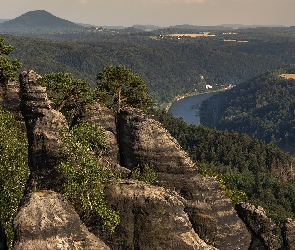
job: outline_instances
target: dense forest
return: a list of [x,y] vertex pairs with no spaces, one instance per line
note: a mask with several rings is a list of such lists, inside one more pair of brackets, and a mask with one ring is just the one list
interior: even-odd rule
[[295,202],[294,198],[295,186],[295,173],[293,169],[295,162],[295,158],[272,144],[267,144],[261,140],[255,140],[245,134],[240,135],[236,132],[220,131],[202,126],[188,125],[181,119],[173,118],[171,115],[159,110],[153,110],[151,113],[155,119],[161,122],[166,129],[177,139],[180,144],[188,153],[191,158],[195,161],[198,168],[201,173],[207,175],[216,176],[226,187],[228,195],[232,198],[234,202],[245,200],[253,204],[262,206],[266,211],[269,216],[279,223],[287,217],[294,217],[295,211]]
[[[37,37],[32,35],[24,37],[4,35],[5,40],[16,48],[12,55],[21,60],[27,69],[33,69],[42,74],[61,71],[68,72],[79,78],[88,80],[93,84],[95,80],[95,76],[104,65],[124,65],[140,75],[146,83],[155,102],[160,103],[171,101],[176,96],[197,91],[204,91],[205,84],[210,84],[215,89],[219,89],[228,84],[236,85],[272,69],[281,67],[294,61],[294,39],[285,44],[284,32],[279,36],[275,44],[268,38],[275,35],[266,30],[264,34],[258,34],[254,35],[249,32],[243,31],[235,38],[252,37],[249,43],[226,43],[222,41],[230,36],[220,32],[214,37],[191,38],[187,37],[179,39],[166,36],[169,32],[180,32],[180,29],[164,30],[159,30],[151,32],[145,32],[133,28],[120,31],[105,30],[100,32],[87,31],[71,34],[48,34]],[[277,53],[271,53],[266,47],[277,47],[281,50]],[[261,48],[254,53],[253,47]],[[288,35],[294,31],[287,30]],[[202,75],[205,81],[200,80]]]
[[295,132],[294,128],[295,116],[295,102],[294,98],[295,92],[295,80],[282,77],[281,74],[295,74],[295,65],[289,67],[275,70],[264,74],[243,83],[229,91],[217,94],[202,103],[200,115],[203,126],[215,127],[221,130],[233,130],[241,133],[245,133],[255,138],[264,140],[269,143],[275,143],[285,150],[294,153],[295,141]]
[[[214,90],[230,84],[236,85],[272,69],[278,68],[295,62],[295,29],[291,27],[263,27],[234,29],[233,27],[215,26],[203,26],[181,25],[165,28],[150,26],[136,26],[125,28],[84,27],[57,17],[45,11],[31,11],[0,25],[0,31],[7,42],[15,47],[12,56],[22,61],[26,69],[34,69],[40,74],[56,72],[68,72],[79,78],[89,81],[94,85],[96,75],[104,65],[118,66],[120,63],[141,76],[146,83],[153,98],[157,103],[169,102],[176,96],[188,93],[203,92],[206,84],[212,85]],[[170,34],[197,34],[207,32],[215,36],[209,37],[171,37]]]

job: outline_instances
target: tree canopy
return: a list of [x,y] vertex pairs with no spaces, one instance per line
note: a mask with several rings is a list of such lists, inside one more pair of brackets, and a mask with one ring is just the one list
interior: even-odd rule
[[26,134],[20,131],[19,126],[12,114],[0,108],[0,220],[4,226],[7,234],[9,247],[11,247],[13,238],[13,231],[12,222],[18,208],[19,203],[22,198],[29,172],[27,157],[28,159],[28,149]]
[[49,99],[53,101],[55,105],[55,109],[62,112],[70,123],[75,116],[79,116],[87,105],[93,103],[93,92],[88,82],[84,80],[74,78],[71,74],[67,73],[60,72],[46,75],[41,79],[39,81],[43,86],[47,87],[47,91]]
[[94,123],[83,122],[72,127],[72,129],[64,128],[61,131],[62,150],[67,159],[58,166],[58,171],[65,177],[64,190],[64,195],[74,206],[84,221],[87,220],[91,212],[95,212],[101,217],[102,228],[113,232],[116,226],[119,224],[120,220],[119,214],[115,211],[108,208],[104,196],[104,185],[109,182],[112,182],[118,179],[117,175],[113,173],[111,169],[106,167],[99,163],[99,159],[106,147],[106,135],[103,128]]
[[6,56],[11,54],[14,49],[14,47],[13,46],[5,45],[5,42],[3,38],[1,36],[0,39],[0,84],[5,84],[9,80],[16,77],[17,73],[17,69],[21,67],[21,63],[17,60],[9,61],[6,57]]
[[148,93],[146,85],[140,76],[131,72],[131,70],[122,65],[116,67],[112,66],[104,66],[101,73],[97,74],[97,95],[100,101],[104,103],[108,107],[112,109],[118,113],[125,107],[131,106],[136,108],[145,109],[151,106],[153,102],[151,98]]

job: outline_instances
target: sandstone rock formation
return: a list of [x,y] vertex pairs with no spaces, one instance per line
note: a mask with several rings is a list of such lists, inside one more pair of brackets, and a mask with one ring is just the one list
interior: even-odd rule
[[14,114],[18,118],[20,118],[20,109],[19,104],[20,106],[19,89],[19,83],[16,81],[9,81],[7,84],[7,85],[0,86],[0,105],[3,109],[8,110]]
[[35,250],[54,249],[66,250],[70,249],[77,250],[87,249],[92,250],[110,250],[102,241],[89,232],[87,228],[82,223],[79,217],[70,204],[63,199],[61,195],[51,191],[40,191],[31,193],[24,197],[20,210],[14,220],[14,225],[16,236],[14,242],[14,250],[35,249]]
[[28,184],[28,189],[36,188],[37,190],[46,189],[52,189],[57,191],[61,190],[62,183],[60,178],[55,169],[62,158],[60,150],[59,134],[58,132],[60,128],[67,125],[65,118],[61,113],[51,108],[51,103],[47,97],[46,88],[41,86],[37,82],[40,76],[33,71],[23,72],[20,76],[20,86],[22,95],[21,104],[22,113],[25,121],[29,146],[29,158],[30,178]]
[[[63,179],[56,171],[56,167],[62,159],[61,148],[59,137],[59,129],[64,126],[67,126],[65,118],[61,113],[51,108],[51,102],[47,99],[46,89],[38,84],[40,77],[33,71],[29,72],[23,72],[20,76],[20,84],[22,96],[21,101],[21,107],[26,125],[29,145],[29,160],[30,176],[27,185],[26,195],[21,205],[14,222],[15,238],[14,245],[14,249],[98,249],[105,250],[109,249],[105,244],[87,230],[70,204],[61,197],[61,195],[49,190],[62,191]],[[38,192],[31,192],[36,189]]]
[[130,170],[121,166],[120,165],[120,159],[118,139],[116,119],[113,111],[105,107],[104,107],[97,103],[95,103],[92,107],[85,111],[80,119],[83,121],[95,122],[104,128],[107,136],[107,150],[103,155],[101,160],[104,165],[112,168],[117,172],[121,173],[122,178],[127,178],[130,174]]
[[137,181],[124,180],[115,185],[108,185],[105,190],[106,197],[110,206],[120,212],[121,223],[112,235],[101,235],[101,237],[113,250],[134,249],[150,250],[153,249],[161,249],[165,250],[170,249],[181,249],[185,250],[194,249],[217,249],[206,244],[194,231],[187,215],[184,211],[185,204],[185,200],[176,193],[163,188],[150,185]]
[[288,250],[295,250],[295,221],[294,221],[290,218],[288,218],[284,221],[282,229],[282,234],[284,242],[285,248]]
[[[93,214],[90,222],[86,221],[92,234],[83,225],[72,207],[59,194],[52,191],[62,192],[63,179],[55,170],[62,158],[58,130],[67,124],[64,116],[52,108],[45,89],[38,84],[39,77],[34,71],[21,73],[20,82],[22,99],[21,106],[26,125],[29,143],[29,164],[31,173],[26,194],[14,222],[16,235],[15,242],[15,249],[32,249],[33,244],[41,249],[110,249],[118,250],[133,249],[151,250],[158,249],[227,249],[275,249],[278,240],[272,235],[273,224],[260,210],[241,208],[238,212],[250,229],[250,231],[233,208],[230,200],[220,189],[218,182],[213,178],[204,177],[199,174],[196,167],[174,138],[157,122],[136,109],[128,109],[121,112],[117,120],[111,111],[97,104],[85,112],[81,118],[83,120],[96,122],[106,129],[108,149],[102,160],[103,164],[121,172],[123,178],[128,178],[132,169],[146,164],[158,174],[156,186],[137,181],[125,180],[105,186],[105,196],[109,206],[120,212],[121,222],[112,235],[101,231],[98,214]],[[292,244],[293,224],[285,223],[285,240]],[[251,246],[251,233],[258,236],[257,240],[253,235]],[[30,192],[35,188],[38,192]]]
[[[240,216],[254,233],[254,237],[255,235],[261,241],[265,248],[266,249],[278,249],[279,245],[279,241],[277,237],[273,234],[273,230],[275,229],[275,225],[270,218],[267,217],[265,212],[263,208],[259,206],[256,208],[255,206],[248,203],[241,203],[236,206],[237,210],[237,211]],[[252,249],[255,249],[253,245]]]
[[247,249],[251,241],[251,236],[243,222],[241,221],[232,207],[231,200],[220,190],[218,182],[213,178],[204,177],[197,173],[197,169],[184,151],[180,147],[176,140],[163,128],[161,124],[150,118],[144,115],[139,111],[134,109],[130,109],[121,112],[119,121],[120,127],[120,152],[123,166],[131,169],[137,166],[147,164],[156,171],[158,176],[157,180],[159,185],[167,189],[174,190],[187,200],[185,209],[195,230],[201,238],[209,244],[215,246],[220,249]]

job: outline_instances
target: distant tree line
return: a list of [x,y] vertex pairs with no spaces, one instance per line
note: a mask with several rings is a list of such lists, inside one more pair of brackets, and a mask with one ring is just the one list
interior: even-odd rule
[[294,127],[295,121],[295,79],[287,79],[279,75],[288,73],[295,74],[295,65],[275,70],[261,75],[243,83],[229,91],[217,94],[202,103],[200,114],[201,122],[204,126],[215,127],[220,130],[233,130],[241,133],[245,133],[255,138],[264,140],[268,143],[273,143],[290,152],[295,154],[295,131]]

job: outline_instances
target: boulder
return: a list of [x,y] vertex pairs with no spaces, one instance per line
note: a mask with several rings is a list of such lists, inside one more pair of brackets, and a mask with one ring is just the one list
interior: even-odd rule
[[71,249],[80,250],[84,249],[103,250],[111,250],[104,243],[88,231],[88,230],[82,223],[79,217],[73,208],[61,195],[51,191],[43,191],[30,193],[25,196],[13,224],[15,232],[14,246],[12,250],[17,250],[32,249],[36,250],[55,249],[66,250]]
[[99,237],[110,246],[112,250],[134,249],[149,250],[170,250],[179,249],[186,250],[217,249],[203,242],[193,229],[188,217],[184,211],[185,205],[185,200],[175,192],[151,185],[138,181],[128,180],[124,180],[119,183],[110,185],[105,188],[105,195],[109,206],[120,212],[121,223],[115,230],[114,234],[101,234],[100,228],[92,227],[92,231],[102,235]]
[[282,229],[282,234],[285,248],[287,249],[285,250],[295,250],[295,221],[290,218],[288,218],[284,221]]
[[[276,226],[269,217],[267,217],[266,213],[263,208],[259,206],[257,208],[253,205],[248,203],[243,202],[245,203],[237,204],[236,207],[237,211],[239,215],[254,234],[254,238],[256,238],[260,239],[261,243],[264,245],[265,249],[278,249],[279,247],[279,241],[278,237],[273,234],[273,230],[274,230]],[[254,249],[256,248],[251,248]]]

